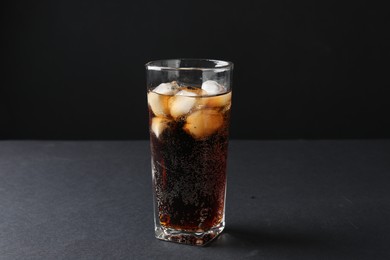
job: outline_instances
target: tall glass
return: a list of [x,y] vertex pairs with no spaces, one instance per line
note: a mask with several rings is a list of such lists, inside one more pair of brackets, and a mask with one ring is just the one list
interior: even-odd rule
[[153,61],[146,64],[147,78],[147,94],[149,113],[151,155],[155,224],[155,235],[158,239],[193,245],[204,245],[212,240],[221,233],[225,226],[226,169],[228,142],[228,132],[230,115],[233,65],[231,62],[205,59],[173,59]]

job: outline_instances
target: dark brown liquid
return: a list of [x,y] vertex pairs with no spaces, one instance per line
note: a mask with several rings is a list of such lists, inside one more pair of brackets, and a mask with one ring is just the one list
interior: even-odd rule
[[[226,167],[228,140],[228,127],[230,110],[225,107],[220,107],[218,111],[222,115],[223,121],[221,126],[213,133],[201,138],[196,138],[184,130],[185,117],[170,121],[167,127],[158,137],[151,131],[151,144],[153,177],[160,222],[163,227],[189,231],[204,231],[216,226],[223,221],[226,178]],[[150,108],[150,119],[155,116]]]

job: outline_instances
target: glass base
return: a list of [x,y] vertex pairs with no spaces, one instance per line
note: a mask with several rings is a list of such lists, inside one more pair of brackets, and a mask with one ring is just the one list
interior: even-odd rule
[[214,239],[223,231],[225,225],[224,221],[217,226],[207,231],[203,232],[189,232],[162,227],[155,227],[155,237],[161,240],[173,242],[190,245],[203,246],[210,242]]

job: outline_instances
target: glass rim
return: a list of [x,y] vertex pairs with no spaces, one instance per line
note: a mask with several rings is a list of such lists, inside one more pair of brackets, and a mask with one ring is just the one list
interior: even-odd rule
[[[180,58],[176,59],[162,59],[150,61],[145,64],[145,66],[147,70],[165,71],[171,71],[190,70],[211,71],[220,72],[225,71],[232,70],[234,65],[233,62],[221,60],[213,59],[191,58]],[[159,63],[167,62],[170,61],[191,61],[198,62],[203,61],[216,63],[214,64],[217,66],[213,67],[196,66],[188,67],[180,67],[168,66],[156,65]]]

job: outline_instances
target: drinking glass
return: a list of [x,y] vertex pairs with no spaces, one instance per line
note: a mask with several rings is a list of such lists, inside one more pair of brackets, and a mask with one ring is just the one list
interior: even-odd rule
[[155,226],[155,235],[158,239],[193,245],[204,245],[212,240],[221,233],[225,226],[226,173],[228,145],[228,135],[231,105],[233,63],[226,61],[203,59],[171,59],[152,61],[146,64],[147,80],[147,96],[149,112],[149,121]]

